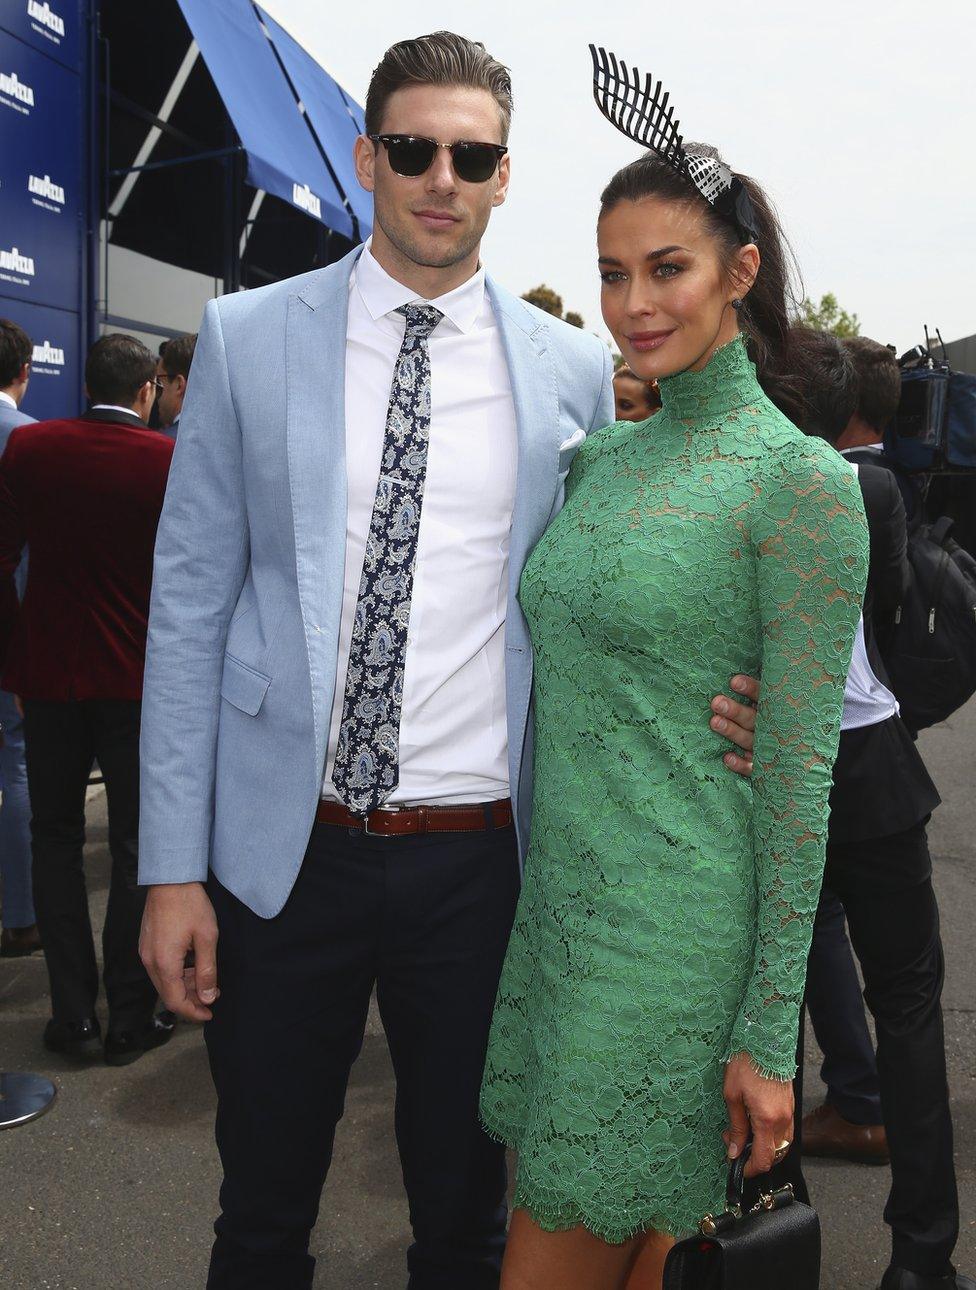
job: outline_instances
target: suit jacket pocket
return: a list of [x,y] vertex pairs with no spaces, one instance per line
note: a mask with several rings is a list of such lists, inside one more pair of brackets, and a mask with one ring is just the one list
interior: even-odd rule
[[253,669],[228,653],[225,657],[220,691],[223,698],[241,711],[252,716],[257,716],[272,679]]

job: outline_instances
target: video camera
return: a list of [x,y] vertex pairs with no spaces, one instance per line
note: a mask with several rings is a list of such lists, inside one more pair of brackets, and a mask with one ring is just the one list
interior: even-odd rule
[[936,335],[942,348],[941,361],[932,353],[930,337],[925,327],[925,344],[914,347],[898,360],[902,376],[901,399],[896,413],[884,437],[885,452],[907,471],[946,474],[962,473],[976,468],[976,376],[952,371],[947,361],[945,347],[938,329]]

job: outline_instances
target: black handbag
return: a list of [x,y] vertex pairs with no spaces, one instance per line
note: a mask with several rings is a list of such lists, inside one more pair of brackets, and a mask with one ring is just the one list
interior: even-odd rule
[[729,1170],[726,1211],[720,1215],[705,1215],[699,1226],[699,1235],[677,1242],[668,1255],[663,1276],[663,1290],[818,1290],[820,1281],[821,1229],[815,1209],[794,1199],[792,1184],[763,1195],[752,1209],[743,1213],[744,1171],[751,1149],[749,1144]]

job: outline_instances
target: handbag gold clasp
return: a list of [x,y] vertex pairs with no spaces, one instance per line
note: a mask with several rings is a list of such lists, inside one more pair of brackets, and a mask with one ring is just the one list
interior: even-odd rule
[[732,1227],[736,1221],[742,1218],[742,1211],[740,1206],[736,1205],[717,1215],[706,1214],[699,1224],[699,1231],[702,1236],[713,1237]]

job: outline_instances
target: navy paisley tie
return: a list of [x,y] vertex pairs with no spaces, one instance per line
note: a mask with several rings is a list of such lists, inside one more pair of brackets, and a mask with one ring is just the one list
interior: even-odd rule
[[378,483],[366,548],[349,655],[342,715],[332,781],[342,801],[357,815],[366,815],[387,800],[399,783],[399,740],[405,659],[414,572],[427,465],[431,391],[428,337],[444,315],[432,306],[409,304],[397,310],[406,318],[405,336],[395,365]]

